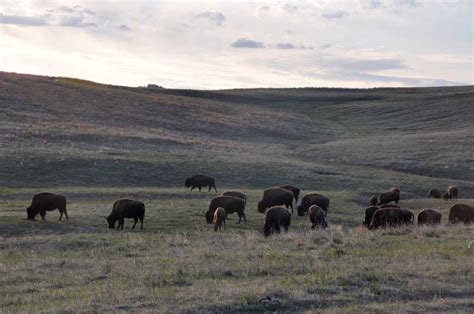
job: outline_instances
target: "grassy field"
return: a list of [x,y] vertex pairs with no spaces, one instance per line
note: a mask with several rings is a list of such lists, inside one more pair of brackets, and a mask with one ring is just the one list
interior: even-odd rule
[[[0,308],[6,312],[74,311],[161,312],[472,312],[474,308],[474,243],[474,226],[448,226],[447,214],[454,201],[426,199],[429,189],[436,187],[443,190],[451,183],[459,186],[461,199],[456,202],[474,205],[474,130],[474,87],[352,90],[348,89],[268,89],[215,91],[157,90],[103,85],[80,80],[20,75],[0,72]],[[260,231],[264,217],[255,210],[263,188],[289,183],[302,187],[303,193],[317,191],[331,198],[328,219],[331,228],[324,231],[310,230],[309,220],[294,216],[289,233],[264,239]],[[410,227],[370,232],[360,226],[369,197],[387,190],[392,184],[402,188],[402,205],[417,213],[423,208],[435,208],[444,214],[440,227]],[[219,192],[236,188],[248,194],[247,212],[248,224],[237,225],[237,216],[230,215],[226,231],[215,233],[202,215],[215,193],[188,192],[183,186],[184,178],[196,172],[202,172],[215,176]],[[146,202],[145,230],[130,230],[132,222],[127,220],[123,231],[109,230],[103,217],[111,211],[113,201],[124,196]],[[48,213],[46,222],[26,220],[26,208],[34,194],[43,190],[67,195],[70,220],[58,222],[59,212]]]

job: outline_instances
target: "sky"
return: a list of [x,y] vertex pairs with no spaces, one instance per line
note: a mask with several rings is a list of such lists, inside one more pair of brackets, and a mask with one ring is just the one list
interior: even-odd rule
[[361,88],[395,86],[429,86],[474,85],[474,1],[398,0],[228,1],[70,0],[0,0],[0,71],[71,77],[118,85],[135,86],[155,84],[168,88],[219,89],[230,88],[277,87],[340,87]]

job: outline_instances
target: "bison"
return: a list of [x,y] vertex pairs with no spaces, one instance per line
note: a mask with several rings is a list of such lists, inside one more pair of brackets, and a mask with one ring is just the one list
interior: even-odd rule
[[445,199],[457,199],[459,191],[457,187],[453,186],[449,186],[447,192],[444,196]]
[[298,188],[294,186],[290,185],[286,185],[278,187],[280,188],[291,191],[293,194],[295,202],[295,205],[298,201],[298,200],[301,190]]
[[27,213],[27,218],[33,221],[38,213],[41,215],[42,220],[45,220],[46,212],[58,209],[60,213],[59,220],[62,220],[63,213],[68,220],[68,216],[66,206],[66,196],[50,193],[40,193],[34,195],[30,206],[26,209]]
[[363,223],[364,226],[369,227],[373,217],[373,214],[381,207],[377,206],[369,206],[371,207],[366,208],[365,213],[365,219]]
[[374,212],[373,217],[369,229],[376,229],[380,227],[396,227],[405,224],[405,225],[412,224],[414,219],[414,214],[410,210],[401,208],[390,207],[388,208],[383,208],[379,209]]
[[389,191],[392,192],[396,192],[400,194],[401,192],[399,188],[397,187],[391,187]]
[[378,199],[374,194],[370,199],[369,202],[371,207],[372,206],[376,206],[378,202]]
[[226,222],[225,224],[226,216],[227,215],[225,209],[221,207],[218,207],[215,211],[213,217],[214,231],[216,232],[221,230],[222,225],[224,225],[224,230],[226,230]]
[[474,222],[474,206],[472,206],[465,204],[456,204],[450,208],[449,215],[449,222],[453,224],[455,223],[462,222],[465,224],[469,224]]
[[317,227],[323,229],[324,229],[328,227],[328,225],[325,218],[325,212],[317,205],[313,205],[309,207],[308,212],[309,219],[312,223],[312,227],[311,228],[313,229]]
[[378,206],[381,208],[403,208],[400,205],[396,204],[384,204],[382,205]]
[[303,216],[307,214],[308,210],[311,205],[318,205],[325,213],[327,216],[327,213],[330,201],[328,197],[322,195],[317,193],[307,193],[302,199],[301,204],[297,207],[298,215],[299,216]]
[[244,200],[244,201],[246,205],[246,198],[247,200],[246,194],[243,193],[238,191],[227,191],[223,193],[222,196],[230,196],[239,198]]
[[279,205],[283,205],[287,208],[291,208],[293,212],[293,200],[294,196],[293,192],[285,189],[279,188],[271,188],[264,191],[262,198],[258,203],[257,208],[258,212],[264,213],[266,209],[275,206]]
[[245,212],[245,203],[242,199],[230,196],[219,196],[212,199],[208,210],[205,214],[206,220],[208,224],[212,223],[214,215],[215,210],[219,207],[221,207],[225,209],[227,215],[233,213],[237,213],[239,217],[238,223],[240,224],[242,219],[247,223]]
[[286,208],[282,207],[273,207],[268,209],[265,216],[265,221],[263,229],[263,233],[265,237],[270,236],[273,232],[280,233],[280,228],[283,227],[287,232],[291,223],[291,214]]
[[391,202],[395,202],[397,205],[400,199],[400,193],[399,193],[395,191],[390,191],[388,192],[382,193],[380,196],[378,205],[380,205],[387,204]]
[[201,193],[201,187],[209,186],[208,192],[210,192],[212,188],[214,188],[217,194],[217,190],[215,184],[215,178],[205,175],[199,174],[195,174],[190,177],[186,178],[185,183],[185,187],[187,188],[191,187],[191,192],[194,188],[198,188]]
[[429,191],[429,197],[432,198],[440,199],[441,197],[441,193],[438,189],[434,188]]
[[418,215],[417,217],[418,225],[422,225],[424,224],[431,225],[440,224],[441,222],[442,214],[439,212],[435,210],[431,209],[423,209]]
[[134,223],[132,227],[132,231],[134,229],[139,219],[141,223],[140,229],[143,229],[143,222],[145,214],[145,207],[144,203],[135,200],[127,199],[120,199],[114,202],[112,211],[109,215],[105,217],[108,223],[108,227],[113,230],[117,221],[118,221],[118,225],[117,229],[119,230],[123,229],[124,222],[124,218],[134,218]]

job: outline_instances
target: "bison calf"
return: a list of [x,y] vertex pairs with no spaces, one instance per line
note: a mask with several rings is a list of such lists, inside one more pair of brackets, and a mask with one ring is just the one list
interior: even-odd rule
[[441,222],[442,214],[435,210],[431,209],[424,209],[419,213],[417,217],[418,225],[422,225],[424,224],[431,225],[440,224]]
[[291,214],[286,208],[282,207],[273,207],[268,209],[265,216],[265,221],[263,229],[263,233],[265,237],[269,236],[273,233],[280,233],[281,227],[283,227],[287,232],[291,223]]
[[214,230],[216,232],[221,230],[222,225],[224,225],[224,230],[226,230],[226,222],[225,224],[226,216],[227,215],[225,209],[221,207],[219,207],[215,210],[213,218]]
[[60,213],[59,221],[62,220],[63,213],[68,220],[68,216],[66,206],[66,196],[50,193],[40,193],[34,195],[31,204],[27,209],[27,218],[33,221],[38,213],[41,215],[42,220],[45,220],[46,212],[58,209]]
[[135,200],[125,199],[121,199],[114,202],[112,212],[106,218],[110,229],[115,229],[115,224],[118,220],[118,230],[123,229],[124,222],[124,218],[134,218],[134,223],[131,229],[134,229],[139,219],[141,223],[140,229],[143,229],[143,223],[145,212],[145,207],[143,203]]
[[327,228],[328,226],[327,221],[326,223],[325,215],[324,211],[318,206],[316,205],[312,205],[308,210],[308,214],[310,222],[312,223],[312,227],[311,228],[313,229],[317,227],[323,229]]
[[455,204],[457,205],[452,206],[449,212],[449,222],[453,224],[455,223],[462,222],[466,224],[474,223],[474,207],[466,204]]

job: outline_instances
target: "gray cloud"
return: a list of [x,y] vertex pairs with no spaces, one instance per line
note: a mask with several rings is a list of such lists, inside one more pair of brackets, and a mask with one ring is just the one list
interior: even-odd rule
[[118,28],[118,29],[122,31],[127,32],[131,31],[131,30],[127,25],[121,24],[123,25],[119,25]]
[[298,11],[298,7],[295,5],[288,3],[287,3],[282,6],[283,10],[284,10],[289,13],[294,13]]
[[334,12],[329,13],[325,13],[321,14],[321,16],[327,19],[339,19],[347,15],[348,14],[343,11],[339,10]]
[[383,0],[362,0],[362,6],[367,9],[375,9],[383,7],[384,3]]
[[274,48],[283,50],[294,49],[299,49],[303,50],[308,49],[312,49],[312,47],[308,47],[303,45],[299,45],[297,46],[291,43],[277,43]]
[[226,19],[225,15],[223,13],[216,11],[207,11],[197,14],[194,18],[198,20],[201,19],[207,20],[217,26],[224,26]]
[[234,48],[264,48],[264,44],[261,42],[248,39],[244,38],[240,38],[232,43],[231,46]]
[[321,45],[320,48],[323,49],[328,49],[332,47],[332,45],[330,44],[323,44],[325,45]]
[[328,68],[333,69],[340,69],[345,71],[358,72],[375,72],[387,70],[401,69],[405,69],[406,67],[403,62],[403,60],[397,59],[330,59],[324,61],[324,65]]
[[0,24],[9,24],[21,26],[44,26],[48,25],[48,23],[47,18],[38,16],[21,16],[5,15],[0,13]]
[[417,0],[394,0],[394,5],[405,6],[411,7],[414,8],[423,6],[422,2]]

